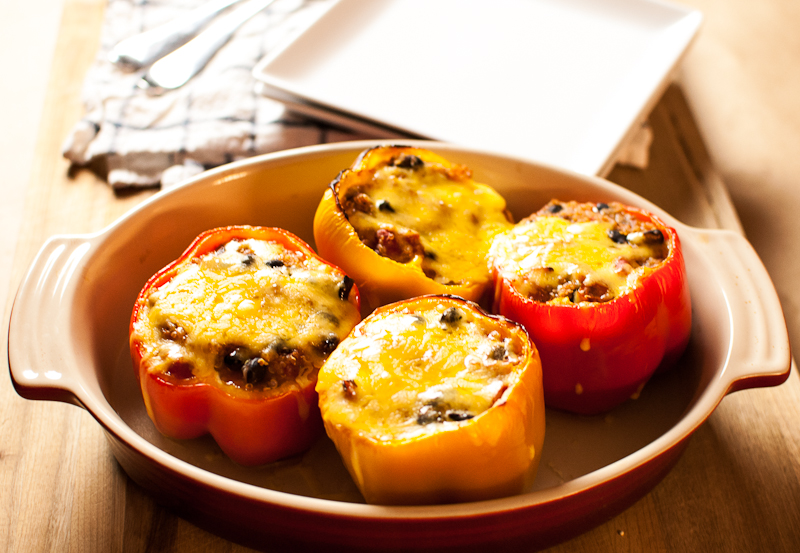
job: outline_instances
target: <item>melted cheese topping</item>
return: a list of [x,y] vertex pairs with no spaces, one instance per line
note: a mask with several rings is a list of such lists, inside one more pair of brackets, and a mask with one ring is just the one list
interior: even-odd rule
[[444,300],[432,309],[416,311],[410,307],[373,316],[362,322],[331,356],[321,370],[318,384],[324,416],[330,423],[346,425],[358,433],[376,440],[409,439],[466,424],[501,400],[517,380],[525,349],[520,333],[514,333],[487,316],[464,307],[463,303]]
[[372,205],[347,212],[348,219],[364,242],[376,249],[375,236],[379,229],[391,232],[402,240],[418,241],[420,247],[402,259],[387,255],[399,261],[417,264],[431,278],[444,284],[461,284],[467,282],[478,282],[489,278],[485,260],[491,241],[495,235],[511,226],[505,212],[505,200],[488,186],[472,181],[463,167],[460,172],[428,162],[412,167],[389,165],[378,168],[370,182],[359,186],[359,191],[370,198]]
[[[343,276],[338,270],[310,256],[286,249],[278,243],[252,239],[229,242],[221,249],[184,263],[173,278],[152,293],[146,306],[134,327],[134,336],[144,342],[145,361],[149,371],[169,374],[177,362],[191,368],[191,374],[181,376],[217,380],[223,385],[252,389],[253,385],[245,382],[237,371],[246,360],[261,357],[266,361],[291,354],[305,363],[298,376],[312,379],[327,355],[359,320],[359,313],[352,303],[342,299]],[[264,382],[256,383],[256,388],[272,388],[283,385],[293,386],[293,381],[281,382],[280,378],[268,371]]]
[[[580,282],[584,287],[598,284],[608,289],[609,297],[605,301],[621,296],[636,287],[643,276],[652,270],[652,260],[663,259],[663,246],[644,243],[616,242],[610,237],[615,224],[607,221],[572,222],[557,216],[538,216],[520,222],[515,228],[497,237],[492,246],[491,254],[502,277],[512,282],[516,289],[524,295],[533,295],[535,290],[554,290],[566,282]],[[571,303],[570,299],[565,296],[551,300],[557,303]]]

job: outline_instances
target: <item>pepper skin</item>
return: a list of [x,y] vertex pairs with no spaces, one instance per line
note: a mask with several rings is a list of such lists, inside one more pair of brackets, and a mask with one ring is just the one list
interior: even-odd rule
[[[396,146],[370,148],[362,153],[349,169],[342,171],[325,192],[316,212],[314,223],[315,242],[320,254],[347,272],[357,283],[368,310],[395,301],[427,294],[452,294],[474,301],[491,300],[491,279],[486,258],[493,235],[512,226],[504,199],[488,186],[473,182],[469,168],[451,163],[437,154],[424,149]],[[448,252],[459,252],[461,266],[450,279],[433,277],[431,265],[436,263],[436,252],[418,249],[412,258],[397,260],[378,252],[381,246],[369,245],[359,235],[343,206],[345,195],[393,179],[397,182],[424,181],[426,177],[420,175],[446,176],[442,179],[449,186],[458,187],[458,196],[429,191],[435,186],[421,185],[409,194],[421,194],[405,200],[407,209],[396,209],[382,199],[370,198],[362,209],[380,215],[379,233],[390,227],[408,229],[414,241],[421,236],[424,249],[437,240],[436,246]],[[424,225],[432,221],[439,227],[437,238],[428,242],[425,233],[417,226],[420,222]],[[422,211],[413,215],[413,222],[399,220],[414,206]],[[436,199],[425,207],[416,198],[422,197]],[[376,176],[390,170],[405,174],[386,177]]]
[[[495,257],[492,262],[495,281],[494,311],[524,325],[539,350],[543,364],[545,401],[548,407],[588,415],[603,413],[631,398],[635,397],[658,367],[666,368],[675,362],[687,346],[691,328],[691,304],[680,240],[675,230],[650,213],[631,207],[621,206],[634,218],[652,223],[660,230],[669,247],[667,257],[655,267],[644,272],[636,286],[612,300],[604,303],[581,301],[575,303],[534,301],[521,293],[510,280],[502,275],[502,258]],[[493,252],[503,236],[498,236]]]
[[476,304],[455,297],[426,296],[383,306],[365,319],[327,360],[320,371],[317,387],[325,428],[368,504],[429,504],[484,500],[520,493],[528,489],[535,477],[544,439],[545,425],[540,363],[537,351],[520,325],[482,311]]
[[[270,462],[304,451],[321,433],[322,427],[315,388],[316,372],[322,361],[314,368],[302,363],[296,376],[290,376],[277,387],[232,381],[234,373],[218,363],[212,368],[198,369],[182,357],[176,362],[169,356],[159,356],[156,339],[164,330],[151,331],[153,324],[148,318],[154,300],[177,275],[185,276],[181,271],[214,257],[206,256],[232,242],[254,239],[279,246],[305,267],[323,267],[332,283],[336,277],[346,283],[350,282],[338,268],[321,259],[299,238],[284,230],[264,227],[232,226],[207,231],[200,235],[179,258],[151,277],[140,293],[134,305],[130,327],[130,350],[148,414],[159,431],[166,436],[175,439],[191,439],[210,433],[227,456],[240,465],[251,466]],[[346,291],[336,298],[337,308],[349,317],[340,316],[342,339],[360,319],[358,289],[347,284]],[[184,345],[193,339],[191,332],[181,329],[172,347]],[[224,318],[231,313],[216,314],[201,312],[199,319],[206,321]],[[278,262],[257,267],[267,273],[271,270],[288,270]],[[295,350],[290,354],[300,357],[300,364],[311,358]],[[253,265],[253,255],[243,255],[243,265]],[[234,314],[234,323],[240,326],[248,324],[244,315],[238,320]],[[226,290],[218,290],[211,295],[225,298]],[[219,334],[221,340],[228,334],[226,329]],[[220,370],[228,372],[226,378],[221,376]]]

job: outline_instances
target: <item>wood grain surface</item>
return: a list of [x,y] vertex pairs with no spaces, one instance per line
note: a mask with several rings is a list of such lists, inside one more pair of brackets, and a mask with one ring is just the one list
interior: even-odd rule
[[[793,342],[797,343],[799,294],[794,283],[800,261],[795,244],[800,225],[797,213],[800,190],[795,191],[800,164],[800,36],[795,31],[800,18],[800,4],[792,0],[748,1],[696,0],[682,2],[705,11],[706,24],[685,63],[677,84],[669,88],[649,118],[655,136],[648,170],[617,166],[608,178],[652,200],[688,224],[744,230],[770,269],[784,305]],[[800,551],[800,382],[795,368],[786,384],[775,388],[742,391],[728,396],[692,439],[680,462],[656,488],[624,513],[591,531],[550,549],[557,552],[613,551]],[[107,552],[178,551],[238,552],[250,550],[208,533],[161,508],[122,472],[111,453],[100,425],[83,409],[68,405],[22,400],[14,391],[6,370],[0,380],[0,545],[11,551]],[[95,55],[105,4],[104,0],[65,0],[62,18],[11,277],[11,298],[36,252],[51,234],[96,232],[151,195],[152,191],[118,196],[89,170],[72,171],[60,153],[62,142],[82,113],[80,91],[85,73]],[[6,331],[10,301],[3,322]]]

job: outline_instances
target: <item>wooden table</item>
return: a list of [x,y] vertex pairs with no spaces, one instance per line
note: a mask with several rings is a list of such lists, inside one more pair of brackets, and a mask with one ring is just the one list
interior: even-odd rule
[[[794,282],[800,260],[795,236],[800,235],[800,190],[795,188],[800,172],[800,90],[800,5],[794,0],[686,0],[706,13],[706,24],[685,63],[677,84],[669,89],[649,118],[655,133],[651,163],[646,171],[617,166],[608,178],[651,199],[689,224],[738,228],[746,232],[772,274],[782,300],[793,343],[798,343],[800,294]],[[607,523],[552,549],[556,551],[800,551],[800,382],[795,368],[786,384],[776,388],[743,391],[727,397],[695,435],[677,466],[656,488],[628,510]],[[0,381],[0,543],[12,551],[246,551],[241,547],[211,534],[164,510],[125,476],[112,456],[100,426],[85,411],[68,405],[23,400],[16,395],[6,375]],[[34,255],[49,235],[97,231],[152,194],[148,192],[117,196],[89,171],[72,171],[60,154],[61,143],[81,114],[79,95],[83,77],[95,54],[105,0],[66,0],[11,278],[11,297]]]

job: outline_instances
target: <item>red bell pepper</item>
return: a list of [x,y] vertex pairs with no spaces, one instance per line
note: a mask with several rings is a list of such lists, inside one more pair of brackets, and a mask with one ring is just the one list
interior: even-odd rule
[[[691,304],[680,240],[675,230],[653,215],[637,208],[621,206],[628,217],[654,225],[661,233],[668,248],[668,256],[654,267],[645,269],[635,286],[610,301],[601,302],[583,301],[536,301],[521,293],[510,279],[503,276],[502,259],[495,256],[492,262],[495,281],[494,311],[523,324],[539,350],[542,362],[545,402],[547,406],[582,414],[595,414],[605,412],[637,394],[659,366],[665,367],[677,360],[688,343],[691,325]],[[543,210],[520,222],[521,226],[533,218],[550,215]]]
[[[243,226],[233,226],[210,230],[200,235],[179,258],[154,275],[144,286],[134,305],[130,327],[130,350],[149,416],[162,434],[175,439],[190,439],[210,433],[226,455],[241,465],[257,465],[298,453],[306,449],[321,432],[322,426],[315,387],[317,371],[327,355],[360,319],[358,290],[338,268],[318,257],[311,248],[295,235],[281,229]],[[278,386],[253,384],[252,379],[242,378],[243,372],[234,377],[227,367],[219,367],[219,350],[230,357],[235,351],[224,345],[210,354],[218,356],[216,369],[199,370],[182,357],[174,358],[157,353],[152,338],[162,335],[147,318],[153,304],[151,298],[185,269],[231,241],[251,238],[276,244],[284,248],[303,269],[313,273],[317,267],[324,269],[328,278],[342,281],[335,301],[340,311],[335,335],[329,335],[321,353],[295,352],[301,368]],[[180,329],[179,343],[193,339],[191,330]],[[270,268],[283,267],[283,262],[269,261],[260,268],[268,273]],[[264,362],[256,355],[251,369],[263,371]],[[205,311],[200,317],[210,321],[217,316]],[[222,298],[228,291],[216,290]],[[251,259],[245,259],[243,264],[256,263]]]

